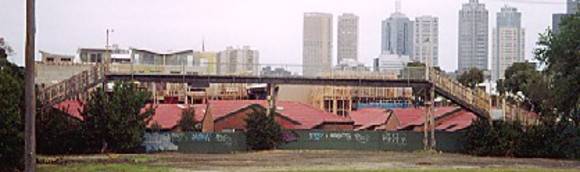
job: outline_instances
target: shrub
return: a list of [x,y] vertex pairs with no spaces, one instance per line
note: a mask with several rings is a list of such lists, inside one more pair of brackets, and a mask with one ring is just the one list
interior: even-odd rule
[[24,92],[23,88],[24,88],[23,76],[21,71],[14,71],[14,68],[11,68],[12,64],[8,62],[4,62],[3,64],[0,64],[0,138],[0,171],[11,171],[23,168],[24,159],[23,155],[24,149],[24,115],[23,117],[24,112],[23,108],[24,104]]
[[247,133],[246,131],[247,140],[246,140],[249,147],[254,150],[263,150],[272,149],[279,145],[282,141],[282,131],[281,127],[274,119],[273,115],[268,115],[261,109],[253,109],[253,112],[249,114],[246,120],[246,125]]
[[494,121],[492,126],[488,121],[478,120],[465,132],[466,146],[466,152],[470,154],[485,156],[504,156],[527,157],[558,158],[580,158],[580,128],[576,126],[571,122],[544,122],[537,125],[525,126],[518,122],[514,122]]
[[67,154],[82,153],[84,145],[84,142],[82,136],[83,133],[81,129],[81,121],[70,116],[61,110],[55,109],[49,109],[46,113],[37,113],[37,136],[36,134],[37,142],[37,152],[41,154]]

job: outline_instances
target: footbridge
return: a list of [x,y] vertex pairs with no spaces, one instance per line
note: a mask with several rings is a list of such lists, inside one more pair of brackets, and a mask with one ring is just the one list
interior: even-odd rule
[[[332,86],[354,86],[377,87],[405,87],[420,88],[430,90],[450,100],[463,108],[473,112],[481,118],[490,119],[491,103],[491,97],[482,90],[465,87],[439,70],[433,68],[417,67],[408,67],[396,70],[392,69],[372,71],[367,69],[332,70],[325,72],[321,72],[317,75],[302,75],[303,71],[308,70],[306,66],[269,65],[236,66],[240,69],[226,68],[226,71],[210,70],[206,67],[194,67],[163,65],[112,64],[109,66],[97,65],[68,79],[46,87],[39,87],[37,95],[44,105],[48,107],[68,99],[86,97],[89,90],[104,82],[119,81],[155,82],[176,83],[187,83],[195,85],[208,85],[214,83],[264,83],[278,85],[309,85]],[[266,67],[271,70],[275,72],[263,72]]]

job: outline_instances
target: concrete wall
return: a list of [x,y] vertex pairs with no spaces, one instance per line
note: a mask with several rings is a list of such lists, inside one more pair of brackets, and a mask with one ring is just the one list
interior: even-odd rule
[[93,66],[88,64],[54,64],[36,63],[35,68],[36,76],[35,80],[36,84],[43,84],[46,86],[54,84],[71,77],[74,75],[86,70]]

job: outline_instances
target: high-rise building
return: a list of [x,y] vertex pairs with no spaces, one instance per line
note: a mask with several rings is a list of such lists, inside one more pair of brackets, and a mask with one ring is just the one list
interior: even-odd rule
[[337,64],[339,64],[345,59],[351,59],[357,61],[358,55],[358,25],[359,17],[353,14],[347,13],[338,16],[338,21],[337,44]]
[[239,48],[227,47],[225,50],[218,53],[217,64],[218,64],[217,71],[218,74],[222,74],[249,75],[258,75],[260,71],[259,61],[259,52],[256,50],[252,50],[249,46],[245,46],[241,49]]
[[567,14],[574,14],[580,11],[580,0],[567,0]]
[[505,5],[497,15],[497,25],[493,32],[493,38],[492,47],[493,51],[492,58],[492,80],[503,79],[505,70],[514,63],[524,61],[525,51],[525,30],[521,26],[521,13],[516,10],[518,9]]
[[414,49],[413,47],[414,54],[411,60],[421,62],[426,64],[428,63],[432,66],[438,66],[438,18],[430,16],[420,16],[422,17],[417,17],[414,23],[415,24],[414,29]]
[[572,15],[578,12],[580,12],[580,0],[567,0],[567,9],[566,13],[556,13],[552,15],[552,29],[553,33],[559,33],[561,20],[565,17]]
[[332,14],[326,13],[304,13],[303,38],[303,75],[308,76],[316,76],[326,72],[330,72],[332,65],[332,46],[333,38],[332,28],[333,24],[332,19],[333,18]]
[[459,12],[458,60],[458,69],[460,73],[470,68],[474,67],[483,70],[488,70],[489,41],[488,43],[489,36],[488,21],[488,10],[486,9],[484,4],[478,2],[478,0],[469,0],[469,3],[463,4],[462,8]]
[[395,13],[392,13],[390,17],[382,21],[382,25],[381,54],[392,54],[409,56],[413,56],[413,23],[405,14],[401,13],[400,8],[400,1],[397,1]]

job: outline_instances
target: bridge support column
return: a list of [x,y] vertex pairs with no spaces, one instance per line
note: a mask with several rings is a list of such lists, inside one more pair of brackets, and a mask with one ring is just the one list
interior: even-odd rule
[[435,135],[435,127],[436,127],[433,113],[434,99],[434,86],[432,85],[428,86],[426,91],[425,92],[425,109],[424,130],[424,136],[423,141],[425,150],[432,150],[434,149],[436,144]]
[[267,113],[266,115],[271,115],[275,112],[276,108],[276,98],[278,93],[279,87],[278,87],[274,84],[267,84],[268,94],[268,99],[267,97],[268,102]]

